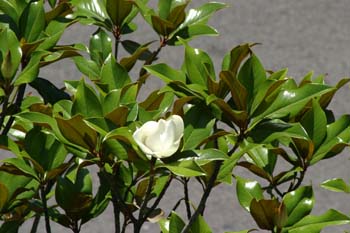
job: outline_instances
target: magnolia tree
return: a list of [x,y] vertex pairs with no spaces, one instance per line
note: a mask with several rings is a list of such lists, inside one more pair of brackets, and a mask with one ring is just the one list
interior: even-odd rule
[[[326,84],[323,76],[313,77],[311,72],[299,82],[289,77],[286,70],[266,71],[252,49],[255,44],[241,44],[230,50],[223,58],[221,72],[216,72],[210,57],[205,51],[190,46],[189,41],[201,35],[216,35],[217,31],[207,24],[211,15],[226,6],[216,2],[209,2],[195,9],[189,9],[189,0],[159,0],[155,10],[144,0],[1,0],[0,5],[0,98],[2,109],[0,116],[0,148],[7,153],[0,165],[0,201],[1,233],[24,232],[21,226],[26,220],[32,223],[31,233],[37,232],[39,221],[43,221],[47,232],[51,232],[51,223],[55,222],[75,233],[81,232],[81,227],[104,212],[109,203],[113,206],[115,232],[140,232],[145,222],[157,223],[162,233],[197,233],[212,232],[204,217],[206,202],[213,188],[225,184],[235,184],[239,203],[252,217],[251,228],[240,232],[250,232],[257,228],[275,233],[319,233],[324,227],[350,223],[350,216],[332,209],[316,215],[310,215],[315,202],[312,185],[304,185],[303,180],[310,166],[315,166],[322,160],[336,156],[347,146],[350,139],[350,116],[346,114],[337,119],[328,107],[334,95],[349,79],[340,80],[336,87]],[[84,76],[81,80],[71,77],[64,82],[65,88],[60,88],[51,82],[54,77],[38,77],[40,69],[64,58],[70,59]],[[88,45],[77,42],[72,45],[59,45],[60,37],[71,24],[92,25],[96,27]],[[158,36],[155,41],[146,42],[127,40],[126,36],[137,29],[134,19],[139,14]],[[184,51],[183,65],[179,69],[156,61],[163,50],[180,45]],[[181,183],[183,197],[174,201],[172,209],[161,209],[160,202],[173,182]],[[142,87],[151,75],[161,79],[165,85],[151,93],[144,93]],[[340,179],[330,179],[321,186],[336,191],[350,192],[349,185]],[[190,200],[189,183],[199,183],[203,190],[198,200]],[[234,170],[239,166],[253,174],[250,178],[238,176]],[[35,89],[38,94],[25,95],[29,87]],[[122,49],[130,55],[121,58],[118,52]],[[185,213],[177,211],[178,206],[184,206]],[[92,182],[93,170],[98,181]],[[140,102],[139,94],[147,97]]]

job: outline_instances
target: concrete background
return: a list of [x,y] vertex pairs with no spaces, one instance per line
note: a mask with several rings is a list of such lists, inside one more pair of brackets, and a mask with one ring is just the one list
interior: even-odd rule
[[[263,44],[253,48],[255,53],[259,56],[266,69],[276,70],[288,67],[290,76],[300,78],[313,69],[316,75],[321,74],[327,74],[327,82],[334,84],[343,77],[350,75],[350,0],[304,0],[300,1],[280,0],[220,0],[231,6],[221,11],[210,20],[210,24],[219,30],[220,36],[213,38],[201,38],[193,41],[190,45],[206,50],[215,62],[217,73],[220,69],[221,61],[225,53],[238,44],[248,42],[258,42]],[[319,184],[326,179],[334,177],[341,177],[348,181],[350,177],[349,160],[349,151],[345,150],[338,158],[324,161],[309,170],[308,175],[305,179],[305,184],[313,184],[315,192],[316,202],[313,214],[320,214],[331,207],[346,213],[350,213],[350,195],[329,192],[319,188]],[[206,218],[214,232],[235,231],[257,227],[252,219],[239,205],[236,199],[234,186],[222,185],[213,190],[211,197],[207,203]],[[43,70],[40,75],[62,85],[62,80],[69,79],[78,79],[82,76],[69,61],[62,61]],[[110,207],[103,215],[83,226],[82,232],[91,233],[104,233],[113,232],[113,215]],[[62,43],[88,42],[89,36],[96,28],[90,27],[73,26],[62,39]],[[337,116],[350,112],[349,100],[350,93],[347,85],[337,95],[331,106],[335,111]],[[169,62],[175,67],[179,67],[182,62],[183,53],[182,48],[174,48],[168,47],[161,52],[159,62]],[[166,209],[170,208],[181,194],[175,186],[167,192],[166,198],[160,205]],[[157,38],[155,34],[151,33],[148,25],[142,25],[137,33],[140,42],[146,42]],[[142,232],[148,233],[159,232],[157,224],[147,224]],[[161,82],[153,81],[143,91],[147,93],[161,86]],[[194,200],[200,195],[200,188],[195,185],[191,189],[191,195]],[[350,227],[332,228],[321,232],[342,232]],[[191,7],[199,6],[208,1],[200,0],[192,0]],[[69,232],[57,225],[53,224],[53,232]],[[26,224],[21,228],[21,232],[29,232],[30,224]],[[43,224],[39,232],[45,232]]]

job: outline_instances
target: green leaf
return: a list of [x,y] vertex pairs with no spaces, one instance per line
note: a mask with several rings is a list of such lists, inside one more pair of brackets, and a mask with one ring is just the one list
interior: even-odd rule
[[327,125],[327,132],[326,137],[320,146],[316,151],[313,156],[310,163],[313,164],[322,159],[331,157],[335,155],[340,153],[348,144],[350,140],[350,133],[349,129],[350,125],[350,115],[344,115],[331,124]]
[[181,233],[183,228],[185,227],[185,223],[184,222],[181,218],[182,217],[178,216],[176,212],[172,211],[170,217],[169,229],[169,233]]
[[185,83],[186,83],[186,75],[180,70],[176,70],[164,63],[159,63],[161,64],[149,65],[148,65],[144,67],[149,73],[158,77],[167,83],[174,81],[179,81]]
[[0,233],[18,233],[19,231],[20,225],[21,227],[22,222],[18,221],[10,221],[6,222],[3,222],[0,228]]
[[106,0],[106,6],[108,14],[112,20],[113,24],[120,27],[125,19],[130,13],[132,11],[133,3],[132,1],[126,0]]
[[253,199],[250,206],[250,211],[252,216],[258,225],[261,229],[269,230],[273,230],[275,227],[282,228],[284,225],[287,219],[287,214],[286,209],[283,203],[279,203],[279,201],[275,199],[273,200],[265,200],[263,199],[258,201],[255,199]]
[[278,95],[273,103],[262,113],[256,117],[253,121],[253,125],[258,122],[264,118],[279,118],[287,116],[292,117],[299,113],[310,100],[315,97],[318,97],[333,90],[330,86],[317,84],[307,84],[299,88],[282,90]]
[[287,211],[288,215],[288,219],[286,225],[284,226],[292,226],[304,217],[309,215],[313,207],[315,201],[312,188],[311,186],[303,186],[305,187],[301,187],[294,191],[287,193],[283,198],[283,203],[285,204]]
[[[0,60],[1,64],[1,72],[2,76],[6,79],[12,79],[13,77],[16,73],[22,58],[22,52],[21,50],[19,41],[18,41],[15,33],[9,29],[5,28],[1,28],[3,29],[0,29],[0,44],[2,45],[0,49],[1,53]],[[2,62],[1,60],[2,57]]]
[[320,106],[317,100],[313,100],[312,104],[312,108],[302,117],[301,122],[301,123],[307,132],[309,136],[313,141],[316,149],[317,149],[322,142],[326,135],[327,125],[327,118],[325,113],[321,107]]
[[21,175],[22,175],[33,178],[37,180],[39,180],[39,179],[33,168],[26,163],[23,159],[19,158],[9,158],[7,159],[2,160],[2,161],[3,164],[12,166],[16,169],[14,170],[10,169],[15,172],[12,174],[17,174],[18,171],[20,176]]
[[37,1],[34,1],[28,4],[20,19],[20,24],[21,36],[24,37],[26,42],[32,42],[37,40],[42,32],[45,28],[45,13],[43,3],[43,1],[41,0]]
[[236,187],[237,197],[239,202],[241,206],[249,212],[250,210],[250,205],[252,200],[254,199],[259,200],[263,199],[263,191],[259,183],[256,181],[246,179],[237,176],[236,179],[237,180]]
[[37,51],[32,54],[31,58],[28,63],[23,70],[14,81],[14,85],[18,86],[18,85],[32,82],[33,80],[37,78],[39,71],[40,60],[41,60],[43,56],[47,55],[50,53],[43,51]]
[[341,192],[350,193],[350,187],[343,179],[339,178],[333,178],[335,179],[331,179],[324,181],[321,185],[321,187],[326,188],[324,189],[330,190],[336,192]]
[[138,59],[143,56],[144,53],[149,53],[148,47],[151,42],[140,46],[130,55],[132,56],[124,57],[120,60],[120,64],[128,71],[130,71],[134,66]]
[[306,233],[304,232],[313,233],[320,233],[323,228],[330,226],[341,225],[350,223],[350,218],[343,214],[335,210],[331,209],[329,210],[323,214],[318,216],[309,215],[305,217],[300,221],[293,225],[293,226],[286,228],[288,231],[288,233]]
[[[128,40],[122,40],[121,43],[125,50],[130,54],[134,54],[142,45],[134,41]],[[152,52],[148,51],[150,50],[146,50],[142,52],[138,58],[140,60],[146,61],[147,60],[152,56]],[[151,41],[151,42],[145,44],[148,45],[154,42],[155,41]],[[163,1],[161,2],[165,2],[167,1]]]
[[108,91],[114,90],[115,89],[119,89],[124,87],[131,82],[131,80],[128,74],[128,73],[123,66],[116,62],[115,58],[110,54],[106,59],[103,66],[102,65],[101,73],[101,77],[100,82],[108,86]]
[[104,98],[102,106],[104,114],[105,115],[111,112],[120,106],[120,104],[121,90],[115,89],[108,93]]
[[34,128],[26,134],[25,141],[24,143],[26,151],[29,155],[32,158],[38,163],[40,164],[45,171],[49,171],[63,164],[67,154],[63,144],[56,140],[54,136],[43,132],[37,128]]
[[266,72],[259,60],[258,57],[253,54],[243,65],[238,74],[238,79],[243,86],[244,86],[248,93],[247,99],[248,101],[248,109],[251,110],[251,107],[255,97],[260,90],[261,85],[266,81]]
[[181,45],[181,43],[178,38],[180,38],[185,41],[189,41],[193,39],[198,36],[204,35],[209,36],[216,36],[220,33],[214,28],[210,26],[203,24],[193,24],[195,25],[190,25],[185,27],[178,31],[168,40],[167,45]]
[[291,138],[296,138],[306,140],[310,139],[309,138],[307,133],[300,123],[287,123],[283,121],[278,119],[266,121],[261,122],[252,129],[247,135],[252,138],[255,143],[270,143],[276,140],[283,142],[285,140],[289,140],[289,142]]
[[79,83],[73,102],[72,111],[72,115],[82,114],[85,117],[98,117],[103,116],[103,113],[101,104],[93,89],[85,83],[83,79],[79,82]]
[[91,80],[98,80],[100,75],[100,68],[99,68],[97,63],[92,60],[88,60],[85,58],[81,56],[77,56],[73,58],[73,59],[79,71],[84,74]]
[[194,159],[190,159],[186,160],[183,160],[167,164],[163,164],[156,166],[158,167],[162,167],[166,168],[176,175],[178,176],[185,177],[205,176],[206,175],[203,171],[195,161]]
[[112,41],[108,34],[102,29],[100,28],[95,32],[94,32],[90,39],[89,46],[90,55],[91,59],[101,66],[106,59],[112,52]]
[[210,114],[205,117],[199,118],[199,115],[202,115],[203,113],[201,108],[193,107],[195,108],[192,108],[186,113],[185,118],[185,129],[183,139],[184,143],[183,148],[183,150],[189,150],[194,149],[203,141],[210,136],[211,132],[212,134],[213,127],[215,123],[215,119],[210,119]]
[[209,226],[206,222],[203,216],[201,215],[199,215],[191,227],[190,230],[192,233],[211,233],[213,232]]
[[167,19],[171,9],[171,7],[174,1],[172,0],[168,0],[170,1],[160,1],[158,2],[159,16],[163,19]]
[[210,78],[214,80],[215,80],[215,72],[213,63],[209,55],[203,51],[199,49],[193,48],[186,44],[185,45],[185,52],[184,65],[189,81],[193,84],[198,84],[202,86],[207,86],[207,79]]
[[64,99],[70,100],[70,96],[65,92],[61,89],[58,88],[52,83],[49,80],[38,77],[34,80],[34,81],[30,83],[30,86],[37,90],[46,103],[51,103],[49,104],[53,105],[57,102]]
[[80,115],[77,115],[70,119],[66,120],[60,118],[56,118],[57,123],[60,130],[63,136],[70,142],[92,151],[95,149],[97,142],[97,135],[96,131],[92,129],[85,123]]
[[75,179],[70,179],[67,177],[59,177],[57,183],[55,193],[56,200],[59,206],[64,209],[68,216],[79,219],[83,217],[86,213],[87,214],[91,206],[93,200],[92,197],[92,182],[91,177],[87,169],[82,168],[78,170]]
[[4,207],[10,196],[9,195],[9,191],[7,187],[2,183],[1,183],[2,181],[0,180],[0,211],[1,211],[3,207]]
[[204,4],[198,8],[196,9],[190,9],[184,21],[179,28],[180,29],[181,29],[190,25],[199,24],[206,24],[211,15],[217,11],[226,7],[226,4],[222,3],[214,2],[210,2]]
[[74,14],[74,15],[80,18],[80,22],[81,22],[85,24],[93,24],[104,27],[110,31],[112,30],[112,23],[109,18],[106,8],[105,1],[85,0],[71,0],[70,3],[77,8]]
[[161,18],[161,17],[154,15],[151,16],[152,26],[153,28],[156,32],[158,34],[165,37],[168,37],[170,33],[174,31],[175,29],[175,25],[171,22],[167,20]]
[[21,193],[19,190],[25,188],[32,180],[32,178],[25,176],[14,174],[9,173],[5,171],[0,171],[0,183],[6,187],[8,195],[8,200],[10,200],[10,198],[16,198],[17,195]]
[[218,149],[210,148],[211,149],[195,150],[194,151],[198,157],[194,157],[197,164],[201,166],[202,166],[212,161],[220,161],[218,160],[224,161],[228,159],[229,159],[228,155]]

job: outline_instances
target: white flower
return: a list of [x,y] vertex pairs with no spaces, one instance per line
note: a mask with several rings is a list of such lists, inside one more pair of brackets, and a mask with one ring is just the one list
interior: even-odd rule
[[150,159],[152,157],[159,158],[164,158],[168,157],[172,155],[178,150],[180,143],[184,130],[184,125],[183,121],[181,117],[177,115],[171,115],[168,119],[164,120],[162,119],[157,122],[153,121],[146,122],[143,126],[139,128],[134,132],[133,137],[136,142],[141,149],[146,155]]

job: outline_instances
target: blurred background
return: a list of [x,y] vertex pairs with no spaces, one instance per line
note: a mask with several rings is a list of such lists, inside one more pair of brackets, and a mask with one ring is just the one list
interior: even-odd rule
[[[252,49],[262,61],[265,68],[274,71],[288,67],[290,76],[300,79],[310,71],[314,71],[315,75],[326,74],[327,83],[334,84],[342,78],[350,76],[350,0],[304,0],[300,1],[280,0],[218,0],[228,4],[228,8],[220,11],[211,18],[210,22],[221,34],[217,37],[206,37],[193,40],[189,45],[207,51],[212,58],[216,67],[216,72],[220,72],[222,57],[238,44],[249,42],[262,43]],[[303,183],[314,186],[316,202],[313,213],[318,215],[330,208],[334,208],[348,214],[350,213],[350,195],[330,192],[320,188],[319,184],[329,178],[340,177],[349,182],[350,176],[350,153],[347,149],[335,159],[325,160],[309,170]],[[208,202],[205,217],[215,233],[256,228],[255,221],[239,205],[236,198],[234,185],[221,185],[214,189]],[[69,79],[79,79],[83,77],[75,67],[73,62],[69,60],[64,60],[49,66],[40,72],[40,76],[54,81],[63,88],[63,81]],[[113,215],[111,207],[105,213],[88,224],[84,225],[81,232],[86,233],[106,233],[113,232]],[[61,44],[70,44],[80,42],[88,44],[90,35],[95,31],[96,27],[73,25],[63,37]],[[347,84],[336,96],[330,107],[335,111],[337,117],[343,114],[350,113],[350,90]],[[176,68],[181,66],[183,58],[183,47],[169,47],[163,49],[157,62],[165,62]],[[149,41],[158,39],[156,34],[152,32],[150,26],[142,23],[142,18],[138,16],[139,28],[133,35],[126,35],[124,39],[135,39],[141,44]],[[182,194],[177,190],[175,182],[175,186],[168,190],[166,197],[160,204],[165,210],[170,209]],[[143,96],[164,85],[154,77],[142,90]],[[198,201],[202,189],[193,182],[190,192],[191,199]],[[159,232],[158,224],[146,224],[142,232],[148,233]],[[349,227],[343,227],[327,229],[321,232],[345,232]],[[209,1],[199,0],[192,0],[190,7],[195,8]],[[53,223],[53,232],[68,232],[68,231]],[[27,223],[21,228],[21,232],[29,232],[31,223]],[[236,171],[245,177],[244,171]],[[39,232],[45,232],[43,224]],[[150,1],[153,5],[158,1]]]

